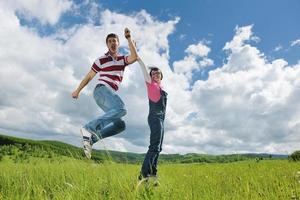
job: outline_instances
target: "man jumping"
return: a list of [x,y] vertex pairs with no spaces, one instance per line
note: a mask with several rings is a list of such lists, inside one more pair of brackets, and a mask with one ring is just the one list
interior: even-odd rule
[[135,46],[132,41],[129,28],[125,28],[124,33],[125,37],[127,40],[130,51],[130,55],[125,56],[119,54],[119,39],[117,35],[113,33],[108,34],[106,38],[106,44],[108,48],[108,52],[95,60],[90,70],[81,82],[76,90],[72,94],[73,98],[77,99],[81,90],[93,79],[95,75],[99,72],[99,82],[96,86],[93,93],[94,98],[98,106],[106,113],[89,122],[80,129],[82,135],[84,152],[87,158],[91,158],[92,145],[101,139],[115,135],[125,130],[125,122],[121,119],[126,113],[125,105],[122,100],[117,94],[116,92],[122,80],[125,67],[130,64],[134,63],[137,59],[137,54]]

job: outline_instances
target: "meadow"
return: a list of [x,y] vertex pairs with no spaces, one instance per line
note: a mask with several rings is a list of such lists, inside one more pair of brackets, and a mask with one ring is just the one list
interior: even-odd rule
[[188,199],[203,200],[207,199],[214,200],[228,199],[237,200],[255,199],[272,200],[280,199],[285,200],[291,199],[293,200],[300,199],[300,163],[284,160],[263,160],[261,161],[251,160],[228,163],[190,164],[161,164],[159,167],[159,186],[155,186],[150,182],[144,183],[137,187],[137,178],[140,167],[138,164],[124,164],[109,162],[98,163],[88,160],[79,160],[67,157],[53,158],[30,158],[23,162],[15,162],[9,156],[5,156],[0,163],[0,199],[18,199],[22,200],[45,199],[62,199],[66,200],[85,199],[168,199]]
[[81,148],[57,141],[37,141],[0,135],[0,200],[8,200],[12,199],[23,200],[40,200],[44,199],[67,200],[86,200],[93,199],[132,200],[137,199],[204,200],[208,199],[213,200],[245,200],[249,199],[274,200],[280,199],[285,200],[300,200],[300,152],[295,152],[294,156],[258,154],[208,155],[204,154],[187,154],[183,155],[173,154],[161,154],[159,161],[159,186],[155,186],[153,181],[145,182],[138,186],[137,178],[144,155],[135,153],[98,150],[93,151],[92,160],[85,159]]

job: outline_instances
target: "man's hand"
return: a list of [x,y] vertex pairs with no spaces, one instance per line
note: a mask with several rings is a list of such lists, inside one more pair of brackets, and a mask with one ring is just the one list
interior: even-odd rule
[[136,61],[137,57],[137,52],[134,44],[133,43],[132,39],[131,38],[131,34],[129,29],[127,28],[125,28],[124,33],[126,39],[127,39],[130,51],[130,55],[127,58],[127,64],[131,64]]
[[131,38],[130,30],[126,27],[124,31],[125,38],[127,39]]
[[90,69],[90,70],[86,75],[85,77],[81,82],[76,90],[71,94],[74,99],[75,99],[79,98],[79,94],[82,89],[91,81],[96,74],[96,72],[94,70]]
[[78,99],[79,95],[79,94],[78,90],[76,90],[72,93],[72,97],[75,99]]

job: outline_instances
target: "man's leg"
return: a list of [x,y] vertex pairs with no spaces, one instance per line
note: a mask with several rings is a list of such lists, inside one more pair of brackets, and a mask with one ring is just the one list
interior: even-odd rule
[[101,139],[115,135],[120,133],[125,130],[126,126],[124,121],[120,119],[110,124],[104,128],[100,131],[101,135]]
[[[83,137],[83,141],[84,151],[87,157],[91,154],[92,148],[93,143],[94,143],[99,140],[98,137],[100,137],[96,134],[97,130],[97,129],[101,129],[101,127],[105,125],[104,123],[98,120],[98,118],[95,119],[89,122],[81,128],[81,133]],[[105,112],[107,109],[106,104],[105,106],[105,101],[107,101],[107,96],[104,89],[103,90],[103,86],[99,85],[98,84],[95,88],[93,93],[94,97],[95,100],[98,106]]]
[[98,138],[94,137],[91,139],[93,139],[93,143],[97,142],[99,139],[111,136],[117,134],[121,132],[125,129],[125,122],[120,118],[122,117],[126,114],[126,110],[123,102],[120,97],[105,86],[102,86],[98,88],[95,88],[94,95],[95,100],[98,105],[105,113],[105,114],[93,120],[86,125],[85,126],[88,130],[97,134]]

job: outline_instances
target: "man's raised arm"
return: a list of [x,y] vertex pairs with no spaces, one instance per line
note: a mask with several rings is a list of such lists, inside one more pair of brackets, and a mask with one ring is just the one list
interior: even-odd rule
[[126,40],[127,38],[129,48],[130,50],[130,54],[127,59],[127,63],[128,62],[127,64],[130,64],[134,63],[137,59],[137,51],[134,44],[133,43],[132,39],[131,38],[131,34],[129,29],[127,28],[125,28],[124,33]]

